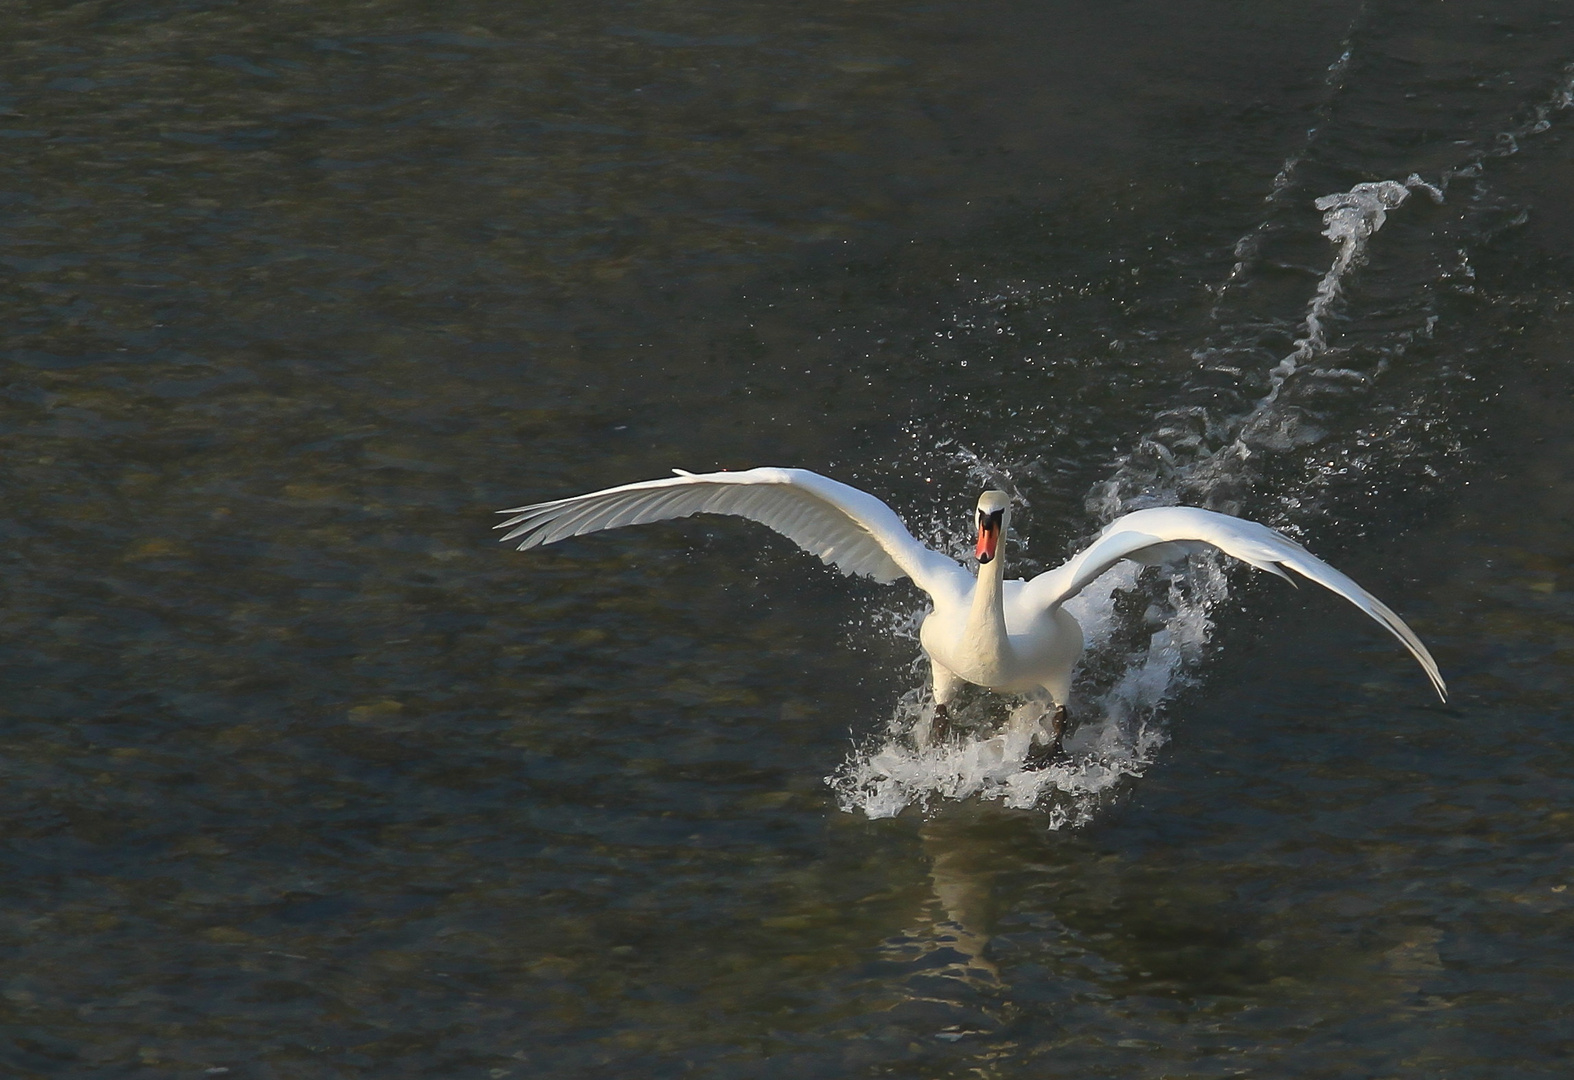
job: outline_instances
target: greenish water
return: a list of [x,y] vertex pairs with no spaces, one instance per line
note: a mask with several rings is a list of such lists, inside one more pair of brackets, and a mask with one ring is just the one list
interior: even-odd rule
[[[1568,702],[1574,653],[1574,212],[1574,15],[1565,3],[949,3],[148,3],[9,4],[0,14],[0,424],[4,605],[0,612],[0,1072],[20,1077],[1483,1077],[1565,1076],[1574,1047],[1574,751]],[[924,536],[955,540],[981,481],[1008,482],[1026,502],[1019,558],[1053,565],[1118,507],[1180,497],[1284,526],[1396,607],[1435,650],[1454,695],[1439,707],[1407,655],[1338,600],[1236,574],[1172,598],[1146,577],[1108,599],[1078,715],[1125,738],[1124,774],[1094,796],[1050,792],[1034,809],[938,796],[884,819],[826,781],[870,762],[914,687],[913,592],[846,581],[746,522],[698,521],[617,532],[522,555],[493,545],[492,510],[690,467],[814,467],[880,494]],[[1416,173],[1443,201],[1414,188],[1336,283],[1326,342],[1277,383],[1335,254],[1313,199]],[[1149,645],[1153,632],[1188,624],[1208,637],[1183,657]],[[1163,669],[1152,696],[1120,698],[1123,677]]]

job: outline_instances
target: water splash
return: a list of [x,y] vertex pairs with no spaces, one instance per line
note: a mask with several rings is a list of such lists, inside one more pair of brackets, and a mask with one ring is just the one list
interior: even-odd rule
[[[860,811],[870,818],[893,817],[914,804],[927,811],[935,801],[975,798],[1002,802],[1008,808],[1045,810],[1050,829],[1085,825],[1119,792],[1122,780],[1143,776],[1167,740],[1159,715],[1164,702],[1191,681],[1212,634],[1212,610],[1227,597],[1227,582],[1220,560],[1203,556],[1185,573],[1174,573],[1143,616],[1138,648],[1130,648],[1127,622],[1118,614],[1119,598],[1143,591],[1142,575],[1156,572],[1130,563],[1119,565],[1066,605],[1084,627],[1087,649],[1084,671],[1116,670],[1118,674],[1106,687],[1085,676],[1073,694],[1073,715],[1085,718],[1065,739],[1063,757],[1044,768],[1028,763],[1033,738],[1050,707],[1041,698],[1009,701],[1003,723],[988,700],[953,706],[954,721],[964,729],[960,741],[920,747],[911,736],[931,724],[935,707],[927,689],[911,689],[901,698],[883,734],[858,748],[828,780],[844,812]],[[886,628],[916,645],[921,612],[886,621]],[[913,663],[914,680],[927,680],[927,663],[919,656]]]
[[[1122,778],[1142,775],[1164,737],[1156,730],[1144,729],[1135,744],[1125,737],[1118,720],[1111,716],[1078,729],[1066,740],[1067,759],[1040,769],[1025,764],[1035,727],[1046,711],[1043,702],[1029,700],[1015,703],[997,733],[969,735],[956,742],[922,748],[896,733],[855,754],[829,780],[843,811],[860,810],[871,818],[890,817],[915,804],[927,809],[933,800],[977,797],[1020,809],[1048,807],[1051,828],[1085,823]],[[905,730],[928,720],[933,708],[915,693],[904,698],[891,726]]]

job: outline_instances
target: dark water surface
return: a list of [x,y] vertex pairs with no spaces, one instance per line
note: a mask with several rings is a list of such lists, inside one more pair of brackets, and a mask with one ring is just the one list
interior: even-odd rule
[[[4,568],[0,721],[0,1072],[18,1077],[1565,1077],[1574,1066],[1574,435],[1574,10],[1568,3],[868,2],[16,3],[0,8],[0,239]],[[982,479],[1009,482],[1026,502],[1021,556],[1052,564],[1119,507],[1176,499],[1235,509],[1291,530],[1397,607],[1433,647],[1455,693],[1440,707],[1403,651],[1336,599],[1235,575],[1202,606],[1165,613],[1145,578],[1120,595],[1081,690],[1085,717],[1120,679],[1164,657],[1150,635],[1190,612],[1209,635],[1138,718],[1154,752],[1066,829],[1048,812],[969,797],[877,819],[825,783],[878,740],[916,675],[900,624],[918,595],[841,579],[755,526],[713,520],[619,532],[520,556],[492,545],[491,510],[691,467],[818,467],[886,497],[923,535],[957,536]],[[1296,351],[1335,249],[1313,199],[1415,174],[1444,198],[1413,187],[1326,298],[1325,342]]]

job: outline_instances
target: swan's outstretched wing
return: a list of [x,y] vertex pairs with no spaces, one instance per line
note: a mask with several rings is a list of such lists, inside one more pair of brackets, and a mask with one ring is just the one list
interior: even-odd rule
[[517,542],[520,550],[595,531],[707,513],[735,515],[763,523],[847,574],[863,574],[885,583],[906,576],[930,593],[963,589],[972,578],[957,562],[918,543],[888,506],[874,496],[815,473],[802,469],[757,468],[744,471],[689,474],[620,486],[593,493],[502,511],[512,516],[496,527],[510,530],[501,539]]
[[1208,544],[1239,560],[1292,581],[1285,569],[1293,570],[1350,601],[1397,637],[1420,663],[1441,698],[1446,699],[1446,686],[1429,651],[1399,616],[1347,576],[1312,555],[1298,543],[1259,523],[1197,508],[1163,507],[1132,512],[1111,523],[1093,544],[1060,567],[1033,578],[1025,587],[1023,601],[1036,609],[1056,606],[1077,594],[1123,558],[1152,564],[1166,561]]

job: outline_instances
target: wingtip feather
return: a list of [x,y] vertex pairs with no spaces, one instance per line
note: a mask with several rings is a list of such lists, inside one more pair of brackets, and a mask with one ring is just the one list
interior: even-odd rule
[[1260,564],[1260,568],[1272,573],[1289,583],[1296,590],[1300,589],[1299,582],[1288,572],[1289,566],[1282,562],[1273,561]]

